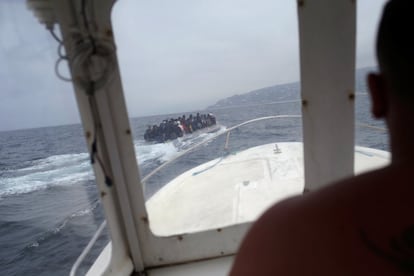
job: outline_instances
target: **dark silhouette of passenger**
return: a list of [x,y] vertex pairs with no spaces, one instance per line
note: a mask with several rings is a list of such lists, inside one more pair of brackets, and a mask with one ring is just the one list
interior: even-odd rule
[[231,271],[231,275],[414,275],[414,100],[413,77],[414,60],[413,23],[414,1],[406,0],[392,0],[387,3],[382,16],[377,39],[377,56],[379,64],[379,73],[370,73],[367,79],[371,94],[372,112],[375,117],[385,119],[390,135],[392,158],[391,164],[385,168],[337,182],[325,188],[286,200],[272,207],[253,225],[242,244]]

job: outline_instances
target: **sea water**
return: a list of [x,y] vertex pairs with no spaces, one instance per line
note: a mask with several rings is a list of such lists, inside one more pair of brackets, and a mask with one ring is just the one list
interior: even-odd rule
[[[104,218],[97,193],[86,145],[81,125],[63,126],[0,132],[0,275],[67,275],[72,265]],[[211,138],[215,133],[194,134],[168,143],[156,144],[144,142],[143,136],[146,126],[157,123],[166,118],[175,118],[183,114],[174,114],[130,119],[134,134],[134,144],[141,177],[145,176],[160,165],[174,158],[193,145]],[[301,119],[284,119],[256,123],[235,131],[230,135],[229,150],[235,151],[262,144],[280,141],[302,141]],[[203,113],[214,112],[221,127],[219,133],[229,127],[250,119],[266,116],[287,114],[300,115],[300,102],[291,102],[243,106],[199,111]],[[202,146],[199,150],[192,152],[185,158],[173,163],[147,182],[145,189],[145,195],[147,199],[178,173],[224,154],[225,135]],[[356,127],[356,144],[388,150],[387,132]],[[356,99],[356,121],[373,125],[384,127],[382,123],[371,119],[369,100],[365,90],[361,87]],[[84,274],[109,240],[108,234],[104,232],[79,270]],[[297,92],[294,97],[300,97]]]

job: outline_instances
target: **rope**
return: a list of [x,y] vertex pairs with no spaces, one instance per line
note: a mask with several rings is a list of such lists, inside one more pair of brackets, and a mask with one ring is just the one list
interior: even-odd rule
[[[86,0],[82,0],[81,13],[84,32],[76,29],[68,31],[71,38],[71,43],[66,45],[69,49],[70,56],[63,54],[64,39],[60,39],[55,33],[52,25],[47,27],[53,38],[59,43],[57,52],[59,57],[55,64],[55,72],[58,78],[64,81],[71,81],[76,86],[83,90],[88,97],[89,107],[92,114],[91,118],[94,126],[94,136],[90,151],[91,165],[97,160],[105,178],[105,182],[108,187],[112,186],[112,180],[98,152],[98,133],[101,123],[95,97],[95,92],[102,88],[110,82],[114,76],[113,72],[116,68],[115,47],[112,41],[98,35],[93,35],[89,28],[88,19],[86,13],[87,6]],[[70,273],[71,276],[75,275],[80,265],[95,243],[106,225],[106,221],[104,221],[95,233],[72,267]],[[71,78],[63,76],[59,70],[59,66],[63,60],[68,61],[72,70],[76,74]],[[98,69],[104,68],[98,71]]]
[[226,153],[225,155],[221,156],[218,161],[210,166],[199,171],[193,173],[192,176],[196,176],[215,167],[216,166],[226,157]]

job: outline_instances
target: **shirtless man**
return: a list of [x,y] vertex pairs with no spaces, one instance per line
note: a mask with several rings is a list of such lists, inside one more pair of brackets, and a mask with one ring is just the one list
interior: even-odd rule
[[391,0],[385,7],[377,38],[377,56],[379,61],[380,73],[369,75],[367,79],[371,94],[373,116],[377,118],[384,118],[389,129],[391,142],[392,162],[388,167],[342,181],[323,189],[301,196],[286,200],[272,207],[254,224],[242,244],[230,275],[399,275],[414,274],[414,93],[413,89],[414,67],[413,18],[414,0]]

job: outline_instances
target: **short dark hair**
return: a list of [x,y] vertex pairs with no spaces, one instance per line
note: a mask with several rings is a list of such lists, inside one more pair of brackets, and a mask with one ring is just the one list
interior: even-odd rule
[[378,60],[381,72],[386,76],[390,83],[391,89],[403,99],[414,98],[414,96],[410,91],[414,83],[413,77],[414,55],[414,43],[413,45],[414,26],[413,22],[414,18],[414,0],[391,0],[385,6],[379,28],[376,47]]

